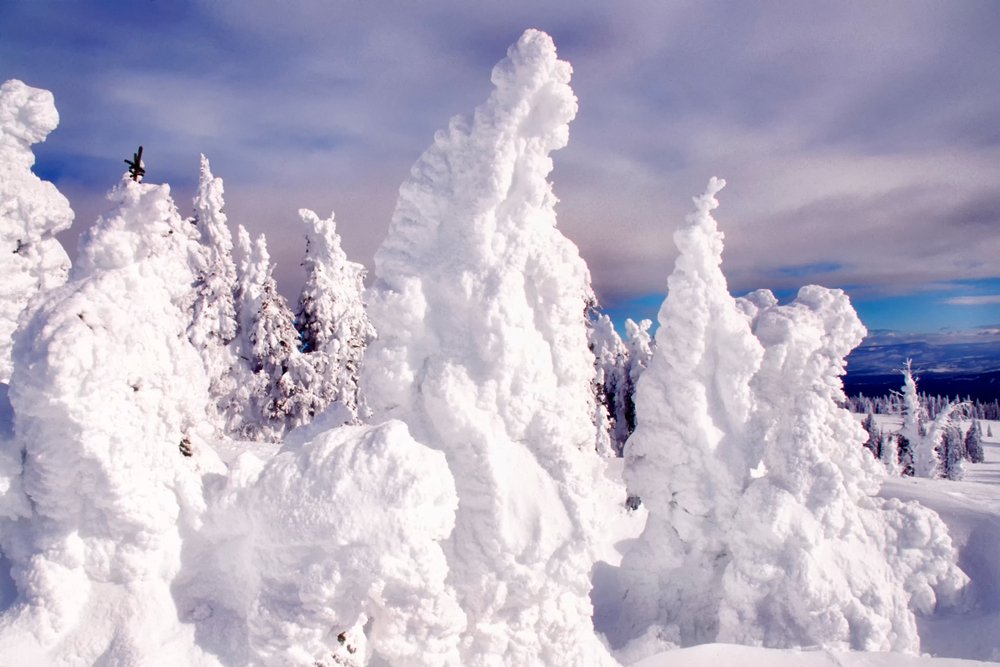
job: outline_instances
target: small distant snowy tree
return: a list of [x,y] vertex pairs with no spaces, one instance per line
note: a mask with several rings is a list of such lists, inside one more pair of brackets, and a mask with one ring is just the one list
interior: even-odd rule
[[876,459],[880,459],[882,450],[882,441],[881,432],[878,428],[875,422],[874,414],[869,412],[862,422],[862,426],[865,430],[867,434],[867,438],[864,445]]
[[8,382],[11,371],[11,342],[13,333],[31,298],[38,293],[58,286],[65,282],[70,263],[69,257],[54,236],[69,227],[75,217],[68,201],[53,184],[40,179],[30,170],[35,160],[31,145],[42,142],[58,125],[59,117],[50,91],[30,87],[17,80],[9,80],[0,87],[0,382]]
[[898,436],[894,433],[882,433],[882,440],[881,461],[887,473],[892,476],[901,476],[903,473],[901,462]]
[[237,351],[236,337],[239,329],[236,314],[235,294],[237,287],[236,269],[233,258],[233,242],[224,211],[223,180],[213,176],[208,159],[202,154],[198,190],[193,202],[195,213],[192,223],[200,233],[200,246],[195,256],[195,297],[191,322],[188,328],[188,337],[201,356],[210,380],[210,390],[213,408],[217,411],[220,428],[227,430],[240,421],[243,408],[234,397],[234,393],[245,378]]
[[328,219],[320,219],[312,210],[300,209],[299,214],[307,229],[305,258],[306,280],[299,299],[296,326],[300,332],[305,363],[311,372],[301,388],[311,396],[309,410],[311,414],[318,413],[334,402],[338,402],[348,409],[355,421],[359,415],[358,391],[361,360],[367,345],[376,337],[363,302],[365,270],[362,265],[349,261],[341,245],[332,213]]
[[279,440],[291,423],[301,423],[301,414],[306,408],[300,403],[301,395],[294,376],[288,372],[298,361],[299,336],[294,327],[294,317],[287,303],[277,290],[265,237],[261,235],[251,244],[249,233],[239,225],[238,238],[242,258],[239,276],[239,315],[241,334],[241,353],[250,365],[253,380],[242,389],[241,400],[251,406],[250,415],[245,419],[241,430],[245,437]]
[[965,474],[964,463],[966,456],[965,441],[961,430],[957,424],[951,423],[944,430],[942,436],[940,457],[942,474],[948,480],[961,480]]
[[642,373],[648,366],[653,354],[654,342],[650,333],[652,321],[648,319],[644,319],[637,323],[629,318],[625,321],[626,333],[627,359],[625,375],[626,384],[625,395],[625,422],[627,434],[631,435],[635,428],[635,389]]
[[981,425],[978,420],[974,420],[970,425],[964,437],[964,448],[966,456],[971,463],[982,463],[985,457],[980,433],[981,429]]
[[450,581],[469,619],[462,635],[461,664],[470,667],[493,665],[609,666],[616,664],[594,633],[589,593],[596,541],[604,511],[616,495],[602,472],[605,464],[594,449],[594,356],[588,349],[584,313],[592,293],[588,271],[575,246],[556,229],[555,201],[548,175],[554,166],[549,153],[566,145],[577,104],[569,84],[571,67],[558,59],[550,36],[528,29],[492,71],[493,92],[469,120],[455,117],[418,161],[401,189],[388,236],[375,255],[376,280],[369,294],[370,313],[379,337],[368,349],[363,366],[363,395],[376,420],[394,416],[407,423],[416,440],[444,451],[454,476],[459,500],[455,526],[447,548]]
[[605,455],[621,456],[623,445],[629,434],[626,414],[627,410],[627,394],[629,387],[627,375],[628,353],[616,331],[608,315],[601,313],[588,320],[588,335],[591,349],[595,357],[595,376],[594,387],[598,408],[599,421],[598,428],[598,451]]
[[906,442],[907,448],[912,458],[913,476],[931,478],[939,476],[939,462],[936,450],[938,430],[931,436],[927,429],[927,413],[917,389],[917,381],[912,372],[912,362],[908,359],[902,371],[904,382],[902,394],[903,420],[899,434]]

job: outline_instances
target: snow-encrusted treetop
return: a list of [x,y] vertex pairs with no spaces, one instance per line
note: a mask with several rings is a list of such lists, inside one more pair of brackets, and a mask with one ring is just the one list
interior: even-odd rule
[[30,87],[18,80],[9,80],[0,87],[0,383],[8,380],[11,372],[10,359],[11,336],[28,301],[38,291],[55,287],[65,281],[70,262],[68,256],[53,235],[71,226],[74,216],[68,201],[53,184],[40,179],[30,170],[35,160],[31,145],[43,141],[60,121],[50,91]]
[[[388,237],[375,256],[376,282],[369,296],[371,317],[379,336],[365,356],[363,391],[375,418],[397,417],[408,423],[416,440],[444,450],[456,481],[460,505],[448,563],[463,606],[471,610],[463,664],[606,664],[610,659],[593,637],[589,597],[590,541],[602,478],[594,444],[593,356],[588,347],[584,312],[590,296],[589,273],[575,246],[555,229],[555,197],[547,178],[554,165],[548,153],[565,145],[577,105],[569,83],[571,67],[558,59],[550,36],[529,29],[493,70],[494,91],[469,122],[456,117],[417,162],[401,191]],[[558,596],[560,610],[542,610]]]

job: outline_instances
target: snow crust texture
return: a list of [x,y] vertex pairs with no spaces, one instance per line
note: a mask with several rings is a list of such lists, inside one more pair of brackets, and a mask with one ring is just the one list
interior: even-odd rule
[[9,80],[0,87],[0,374],[0,382],[8,382],[11,371],[11,346],[12,336],[22,312],[36,293],[63,284],[70,264],[68,255],[53,235],[70,227],[74,216],[68,201],[52,183],[43,181],[30,171],[35,158],[30,146],[44,140],[58,124],[59,118],[50,91],[33,88],[17,80]]
[[845,649],[917,652],[920,647],[914,614],[956,602],[967,578],[958,567],[946,526],[935,513],[918,504],[877,499],[883,469],[862,448],[866,434],[842,404],[844,358],[866,333],[843,291],[805,286],[792,303],[783,306],[765,289],[738,301],[730,297],[720,267],[723,240],[710,213],[723,182],[713,179],[703,197],[696,199],[697,211],[674,236],[680,253],[660,315],[656,351],[637,388],[637,427],[626,448],[626,482],[650,509],[646,530],[621,563],[625,612],[608,637],[631,657],[652,653],[669,643],[688,645],[716,641],[786,647],[817,645]]
[[363,374],[364,395],[376,418],[396,417],[407,423],[417,440],[444,451],[455,479],[459,500],[455,530],[448,543],[449,578],[468,617],[462,644],[462,665],[596,665],[615,664],[594,635],[588,593],[598,506],[605,486],[595,448],[594,356],[588,351],[584,314],[590,296],[589,273],[575,246],[555,229],[554,196],[547,178],[553,166],[548,153],[564,146],[578,105],[569,85],[571,66],[558,59],[549,36],[529,29],[492,72],[494,91],[469,122],[456,117],[417,163],[402,188],[388,237],[375,256],[377,279],[369,297],[371,317],[380,338],[368,349]]

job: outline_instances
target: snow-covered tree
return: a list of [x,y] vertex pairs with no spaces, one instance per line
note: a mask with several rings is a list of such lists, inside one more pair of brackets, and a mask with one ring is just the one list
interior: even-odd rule
[[595,313],[594,317],[588,321],[588,335],[591,349],[595,357],[595,372],[594,388],[597,404],[598,422],[598,451],[605,455],[621,456],[623,446],[629,434],[626,415],[629,384],[627,374],[628,353],[616,331],[608,315]]
[[902,371],[904,383],[902,393],[903,421],[899,434],[906,442],[912,458],[913,474],[918,477],[932,478],[939,476],[939,462],[936,451],[937,439],[927,432],[927,413],[917,389],[917,381],[913,374],[911,361],[909,359]]
[[789,305],[778,305],[772,296],[754,315],[753,331],[764,347],[764,359],[751,384],[755,401],[750,430],[761,447],[759,469],[741,497],[733,531],[728,540],[730,561],[725,574],[718,641],[784,647],[819,645],[845,649],[917,652],[920,646],[914,613],[930,613],[936,604],[952,603],[966,579],[955,563],[956,554],[944,524],[935,513],[918,504],[884,500],[878,497],[883,472],[877,462],[862,449],[866,434],[844,404],[841,378],[847,354],[860,343],[866,332],[845,294],[841,291],[807,285]]
[[245,416],[241,429],[243,436],[279,440],[289,426],[309,422],[303,415],[307,409],[294,374],[289,373],[299,362],[299,336],[294,327],[294,316],[286,301],[277,290],[265,238],[262,233],[252,244],[248,232],[240,225],[238,229],[238,239],[241,255],[238,289],[238,309],[241,355],[249,364],[252,375],[251,381],[241,388],[237,400],[250,407],[249,415]]
[[74,217],[68,201],[53,184],[40,179],[30,170],[35,160],[31,145],[42,142],[58,124],[59,118],[50,91],[30,87],[17,80],[9,80],[0,87],[0,382],[8,382],[11,371],[11,345],[12,335],[30,299],[37,293],[60,285],[65,282],[70,263],[66,252],[55,238],[55,234],[68,228]]
[[553,166],[549,153],[565,145],[577,105],[569,84],[571,66],[558,59],[550,37],[529,29],[492,72],[494,91],[469,121],[455,117],[411,170],[410,179],[403,184],[388,236],[375,257],[376,281],[369,295],[370,316],[380,337],[368,348],[363,367],[363,394],[376,419],[396,416],[408,424],[416,440],[443,450],[455,478],[459,501],[455,528],[448,545],[449,578],[468,617],[462,644],[462,665],[611,665],[615,663],[593,633],[589,594],[593,544],[604,496],[603,463],[594,449],[593,396],[594,355],[588,350],[584,311],[591,294],[588,271],[575,246],[556,230],[553,191],[547,177]]
[[981,427],[979,420],[974,420],[967,431],[964,438],[964,448],[969,461],[975,463],[982,463],[985,457],[980,433]]
[[637,425],[625,448],[625,478],[630,495],[638,495],[650,512],[643,533],[622,561],[623,587],[627,600],[611,641],[620,645],[649,631],[661,639],[688,645],[713,640],[717,634],[722,575],[729,561],[728,540],[741,493],[757,460],[747,451],[747,424],[753,405],[749,382],[761,361],[763,350],[751,332],[749,322],[729,293],[720,267],[723,242],[711,212],[719,205],[714,195],[725,185],[721,179],[712,179],[704,195],[695,199],[696,210],[673,235],[679,254],[668,282],[668,295],[660,310],[655,352],[636,389]]
[[626,429],[629,436],[634,431],[636,423],[635,416],[635,392],[640,376],[648,366],[653,354],[654,342],[650,333],[652,321],[645,318],[638,323],[629,318],[625,321],[626,333],[627,358],[626,371],[625,410]]
[[[170,584],[181,568],[182,535],[191,528],[202,501],[202,474],[223,469],[206,440],[214,432],[205,423],[208,382],[199,356],[186,337],[194,276],[188,260],[194,229],[176,212],[167,187],[133,182],[126,176],[110,195],[113,207],[81,240],[80,254],[66,285],[50,292],[16,336],[9,396],[16,414],[15,444],[23,454],[22,489],[30,501],[30,512],[15,526],[4,526],[0,531],[18,588],[19,604],[0,623],[0,662],[7,664],[126,664],[143,662],[153,656],[141,646],[173,647],[186,653],[182,663],[197,664],[206,655],[194,646],[194,628],[179,621]],[[187,441],[190,457],[180,450]]]
[[870,451],[874,458],[880,459],[882,450],[882,435],[875,422],[874,414],[869,412],[862,422],[862,426],[865,430],[867,434],[867,438],[863,446]]
[[966,457],[965,440],[961,430],[957,424],[951,423],[944,430],[942,435],[940,456],[941,460],[941,470],[944,477],[950,480],[960,480],[965,476],[964,461]]
[[208,159],[201,155],[199,184],[194,203],[195,214],[192,222],[200,233],[201,246],[195,257],[195,298],[188,336],[202,358],[210,381],[210,393],[213,405],[219,414],[219,425],[227,430],[229,425],[239,421],[241,408],[236,405],[233,395],[244,376],[236,350],[236,339],[238,327],[234,297],[237,287],[236,270],[233,258],[233,242],[224,211],[223,180],[213,176]]
[[841,379],[847,354],[866,333],[843,291],[804,286],[793,303],[780,306],[772,293],[761,289],[736,303],[729,294],[720,267],[722,238],[711,215],[722,181],[713,180],[704,196],[696,200],[698,211],[674,234],[679,253],[661,314],[655,354],[637,389],[637,427],[626,446],[626,475],[630,492],[639,494],[650,513],[643,533],[623,558],[620,576],[625,606],[607,638],[635,658],[659,648],[666,641],[687,644],[716,641],[786,647],[820,645],[842,648],[915,651],[920,647],[914,615],[954,600],[967,579],[955,563],[956,555],[945,526],[936,514],[918,504],[878,499],[881,466],[862,450],[865,432],[845,407]]
[[341,245],[332,213],[328,219],[321,219],[312,211],[303,208],[298,212],[307,229],[306,235],[307,243],[303,264],[306,270],[306,281],[300,294],[296,325],[300,332],[305,359],[311,373],[301,388],[312,396],[310,410],[313,414],[321,411],[335,401],[347,408],[355,420],[359,415],[358,389],[361,360],[365,349],[375,335],[363,302],[364,280],[365,271],[362,265],[349,261]]
[[882,441],[881,460],[887,474],[891,476],[900,476],[904,473],[901,464],[899,445],[899,440],[896,433],[882,433]]

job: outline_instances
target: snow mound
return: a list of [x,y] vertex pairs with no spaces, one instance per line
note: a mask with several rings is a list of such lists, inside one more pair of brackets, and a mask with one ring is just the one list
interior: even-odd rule
[[448,544],[449,579],[469,617],[463,640],[462,665],[522,664],[571,665],[614,664],[593,633],[588,595],[598,514],[607,486],[595,448],[594,355],[588,350],[585,311],[590,296],[589,273],[575,246],[556,230],[550,152],[565,145],[577,105],[570,86],[570,64],[559,60],[549,36],[529,29],[492,72],[494,91],[469,122],[455,117],[416,164],[402,187],[388,237],[375,256],[377,279],[369,295],[371,318],[379,336],[366,353],[362,385],[364,396],[375,417],[406,421],[417,440],[443,450],[455,478],[459,499],[455,530]]
[[8,382],[11,371],[11,343],[14,330],[31,297],[40,291],[50,289],[64,283],[70,264],[69,257],[53,235],[70,227],[74,216],[68,201],[52,183],[42,181],[30,171],[35,159],[30,146],[43,141],[58,124],[59,119],[51,92],[30,87],[17,80],[9,80],[0,87],[0,374],[0,382]]
[[458,638],[465,619],[445,581],[447,565],[440,543],[452,530],[457,498],[443,455],[414,442],[403,423],[391,421],[377,426],[346,427],[322,432],[293,451],[282,452],[265,463],[248,453],[239,457],[228,477],[210,492],[210,508],[201,532],[186,544],[185,561],[193,567],[177,583],[179,615],[197,626],[201,644],[239,664],[272,665],[366,664],[374,655],[394,666],[458,665]]

